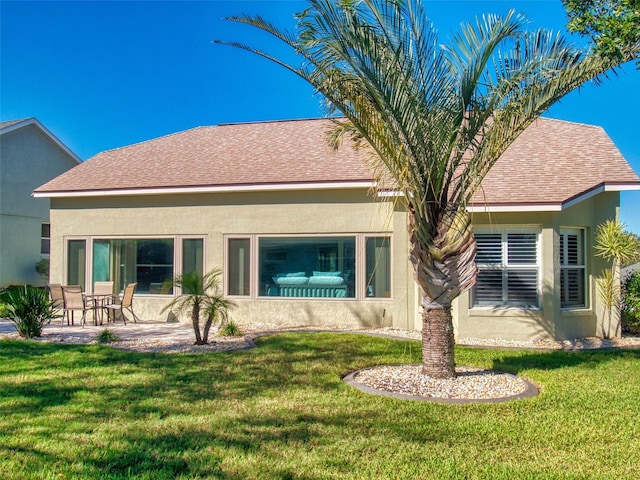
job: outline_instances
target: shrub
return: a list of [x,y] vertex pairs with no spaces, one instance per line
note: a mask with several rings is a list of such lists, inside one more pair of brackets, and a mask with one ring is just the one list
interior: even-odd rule
[[238,325],[232,320],[227,321],[229,322],[224,323],[221,327],[219,331],[219,336],[242,336],[243,333]]
[[40,274],[45,281],[48,281],[49,278],[50,262],[48,258],[44,258],[40,260],[35,264],[35,269],[38,274]]
[[3,309],[5,318],[14,323],[20,336],[27,338],[39,337],[45,324],[49,323],[52,319],[60,317],[54,303],[49,297],[49,293],[45,290],[26,285],[21,286],[16,286],[5,289],[0,292],[0,302],[4,305]]
[[621,318],[623,332],[635,334],[640,334],[640,271],[635,271],[623,279],[622,293]]
[[112,331],[108,329],[104,328],[96,338],[97,342],[103,344],[120,341],[118,336]]

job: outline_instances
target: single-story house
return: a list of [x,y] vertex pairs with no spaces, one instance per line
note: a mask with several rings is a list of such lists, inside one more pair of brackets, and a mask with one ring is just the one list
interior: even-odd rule
[[[238,304],[231,316],[239,320],[339,326],[389,326],[405,329],[421,329],[420,298],[408,258],[407,214],[400,203],[370,195],[373,177],[360,153],[345,145],[335,152],[326,143],[327,119],[313,119],[200,127],[102,153],[36,189],[34,195],[51,199],[51,281],[81,285],[90,292],[95,281],[113,280],[121,291],[128,282],[138,282],[134,308],[142,319],[159,320],[168,316],[160,311],[179,292],[166,282],[182,272],[223,267],[224,294]],[[535,122],[511,145],[483,182],[483,188],[470,206],[478,247],[479,278],[475,288],[457,299],[453,310],[456,336],[523,340],[579,337],[600,334],[603,312],[594,282],[607,264],[594,255],[593,241],[595,226],[618,215],[620,190],[640,189],[640,180],[601,127],[543,118]]]
[[18,284],[46,285],[46,279],[36,271],[36,263],[49,256],[50,239],[49,198],[33,198],[32,193],[34,189],[55,177],[81,163],[81,159],[35,118],[22,119],[0,122],[0,287]]

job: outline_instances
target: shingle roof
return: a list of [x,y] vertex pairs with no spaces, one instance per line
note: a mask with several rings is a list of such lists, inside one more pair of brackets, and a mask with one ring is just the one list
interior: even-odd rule
[[325,120],[298,120],[200,127],[137,144],[101,153],[79,166],[39,188],[38,192],[103,190],[153,188],[218,186],[359,181],[372,179],[360,156],[349,147],[334,151],[327,145],[326,132],[329,122]]
[[494,205],[503,204],[546,204],[566,202],[604,184],[640,184],[638,177],[609,137],[601,127],[545,118],[540,118],[523,132],[496,163],[482,183],[483,189],[476,194],[473,203]]
[[[226,125],[196,128],[137,144],[101,153],[37,189],[36,194],[44,195],[86,194],[138,190],[155,191],[209,187],[276,186],[301,187],[306,184],[362,182],[371,182],[373,178],[361,154],[351,149],[347,143],[335,152],[327,144],[326,132],[330,122],[325,119],[315,119]],[[532,125],[511,145],[486,178],[475,200],[479,205],[564,203],[605,183],[640,185],[640,180],[601,127],[542,118]]]

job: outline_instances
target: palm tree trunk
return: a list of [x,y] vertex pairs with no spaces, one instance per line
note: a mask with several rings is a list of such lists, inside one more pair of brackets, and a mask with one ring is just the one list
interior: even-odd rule
[[196,340],[194,345],[202,345],[202,339],[200,333],[199,317],[200,315],[200,305],[196,303],[193,307],[192,314],[192,323]]
[[427,302],[423,302],[423,312],[422,344],[423,366],[422,373],[433,378],[450,378],[455,377],[454,342],[454,334],[451,307],[450,305],[442,306],[424,305]]
[[209,315],[205,323],[203,331],[202,339],[202,343],[204,344],[208,344],[208,335],[214,319],[211,315]]

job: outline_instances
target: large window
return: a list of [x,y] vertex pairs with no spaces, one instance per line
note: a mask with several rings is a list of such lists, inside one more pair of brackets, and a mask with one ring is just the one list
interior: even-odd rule
[[477,251],[476,261],[479,271],[476,284],[472,293],[472,300],[473,306],[504,306],[537,307],[539,303],[538,296],[539,271],[538,248],[538,234],[534,232],[512,232],[505,231],[496,233],[476,233]]
[[122,291],[128,283],[138,282],[136,291],[140,293],[163,294],[172,294],[171,282],[174,275],[174,239],[113,239],[111,240],[93,240],[93,281],[114,281],[115,291]]
[[299,236],[279,237],[252,235],[241,238],[227,238],[226,291],[228,295],[267,298],[323,298],[346,299],[391,298],[391,260],[390,237],[361,234],[344,236]]
[[560,231],[560,286],[561,308],[580,308],[586,306],[585,283],[586,272],[585,263],[584,240],[584,231],[577,229],[566,229]]
[[[100,281],[113,281],[115,291],[122,291],[129,283],[137,283],[136,292],[141,294],[162,295],[171,295],[175,293],[172,282],[176,275],[195,272],[203,275],[205,262],[204,239],[184,236],[162,238],[97,238],[71,239],[67,240],[67,284],[77,284],[91,292],[91,284]],[[87,266],[91,267],[89,273],[85,272]]]
[[260,238],[258,251],[259,259],[259,295],[273,297],[312,297],[353,298],[355,294],[355,237],[313,237],[309,238]]

